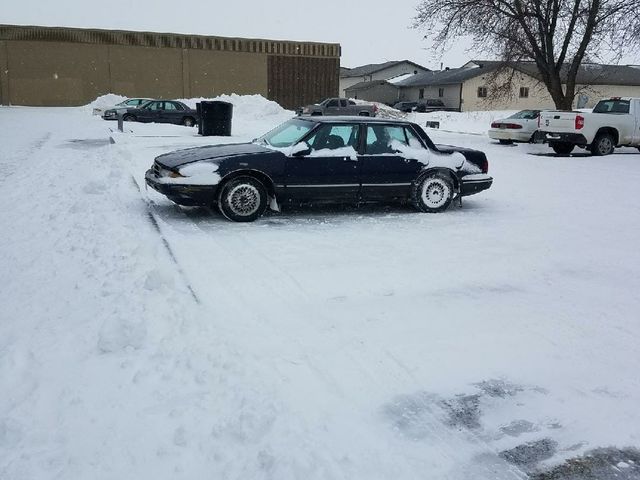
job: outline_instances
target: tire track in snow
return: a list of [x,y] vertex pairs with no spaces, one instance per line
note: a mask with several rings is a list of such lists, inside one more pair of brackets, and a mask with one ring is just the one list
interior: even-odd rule
[[153,210],[154,206],[153,202],[147,197],[142,195],[141,189],[133,174],[131,177],[133,183],[141,195],[141,197],[147,208],[147,212],[150,222],[158,234],[168,254],[175,266],[186,287],[197,304],[201,303],[188,278],[177,259],[175,254],[162,230],[158,219]]

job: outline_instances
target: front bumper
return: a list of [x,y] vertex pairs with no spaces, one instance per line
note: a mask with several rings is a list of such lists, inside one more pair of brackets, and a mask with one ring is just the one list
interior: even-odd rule
[[588,144],[586,137],[584,135],[576,133],[560,132],[552,132],[538,131],[534,136],[534,143],[549,143],[553,142],[564,143],[568,143],[576,145],[582,145],[584,146]]
[[486,190],[490,188],[493,182],[493,178],[488,175],[484,174],[473,174],[461,178],[460,183],[460,196],[469,196],[480,192]]
[[217,201],[218,185],[185,185],[170,183],[163,183],[154,173],[152,169],[148,169],[145,175],[145,181],[148,186],[165,196],[175,203],[184,206],[211,206]]

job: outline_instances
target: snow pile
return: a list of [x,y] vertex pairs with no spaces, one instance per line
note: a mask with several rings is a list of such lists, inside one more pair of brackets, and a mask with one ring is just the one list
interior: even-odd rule
[[378,109],[377,116],[382,118],[399,119],[404,119],[406,116],[406,114],[387,105],[382,103],[376,102],[371,102],[352,98],[348,100],[354,101],[357,105],[376,105]]
[[233,104],[233,114],[243,116],[253,116],[262,118],[272,116],[276,116],[285,114],[293,116],[294,112],[286,110],[276,102],[267,99],[261,95],[257,94],[251,95],[242,95],[233,94],[229,95],[222,95],[212,98],[206,98],[202,97],[198,98],[180,99],[180,101],[186,104],[191,108],[196,108],[196,103],[206,101],[218,101],[227,102]]
[[89,111],[93,111],[94,108],[104,109],[108,109],[121,102],[128,99],[128,97],[111,93],[109,93],[98,97],[93,101],[85,106],[84,108]]
[[407,119],[423,126],[429,121],[436,121],[440,122],[440,129],[451,132],[460,133],[469,133],[486,135],[489,128],[493,121],[506,118],[516,113],[515,109],[505,111],[484,111],[462,112],[450,112],[442,111],[427,113],[420,113],[414,112],[407,115]]

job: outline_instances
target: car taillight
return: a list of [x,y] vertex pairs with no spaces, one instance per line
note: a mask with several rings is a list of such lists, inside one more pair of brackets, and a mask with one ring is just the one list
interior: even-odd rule
[[378,111],[378,107],[376,103],[375,105],[374,103],[373,108],[374,113],[377,113]]
[[491,128],[500,128],[500,124],[495,122],[491,123]]
[[585,120],[583,116],[577,115],[575,119],[575,129],[578,130],[582,129],[583,128],[585,124]]
[[485,157],[481,162],[480,166],[482,173],[486,174],[488,171],[489,166],[487,158]]
[[523,128],[522,125],[518,124],[511,123],[507,123],[506,125],[505,123],[505,128],[510,129],[521,129]]
[[539,128],[541,124],[541,115],[539,114],[537,118],[537,127]]

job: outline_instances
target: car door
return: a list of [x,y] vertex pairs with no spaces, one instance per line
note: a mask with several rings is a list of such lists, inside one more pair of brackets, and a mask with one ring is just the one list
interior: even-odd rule
[[291,201],[319,202],[330,201],[343,202],[357,201],[360,186],[359,179],[359,172],[357,152],[360,135],[360,125],[353,123],[344,123],[336,124],[329,123],[322,124],[311,132],[305,141],[309,147],[307,151],[288,156],[285,169],[286,181],[285,195]]
[[181,123],[183,115],[183,111],[180,105],[175,102],[169,101],[164,101],[164,108],[160,112],[160,121],[163,123],[168,123],[177,124]]
[[424,165],[417,157],[422,153],[425,157],[428,153],[421,141],[408,125],[387,125],[379,123],[371,123],[366,126],[366,135],[363,155],[359,156],[361,188],[361,197],[365,200],[381,200],[409,196],[411,183],[418,175]]
[[324,114],[328,116],[334,115],[338,115],[340,112],[340,103],[339,99],[332,99],[327,102],[325,109]]
[[136,111],[136,116],[139,122],[158,122],[160,117],[160,113],[163,109],[164,101],[154,101],[147,104],[142,108]]

